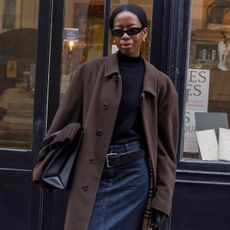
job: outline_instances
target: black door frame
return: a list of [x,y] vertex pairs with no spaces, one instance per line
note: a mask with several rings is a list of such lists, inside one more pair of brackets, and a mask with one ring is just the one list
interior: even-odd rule
[[[33,161],[30,166],[32,170],[32,168],[36,159],[40,143],[46,131],[47,127],[47,116],[48,94],[50,70],[51,58],[51,43],[52,35],[53,9],[53,0],[40,0],[39,5],[38,31],[37,42],[37,49],[36,72],[35,85],[34,106],[33,129],[33,140],[32,153]],[[31,196],[31,203],[28,230],[34,229],[35,230],[42,230],[44,221],[44,203],[45,196],[44,192],[36,185],[32,183]]]

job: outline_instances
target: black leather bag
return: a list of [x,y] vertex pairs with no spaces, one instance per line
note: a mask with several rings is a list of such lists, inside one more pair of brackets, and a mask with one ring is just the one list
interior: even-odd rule
[[45,161],[44,168],[43,172],[40,179],[40,183],[44,186],[50,189],[67,189],[70,182],[71,175],[80,147],[83,135],[83,131],[79,123],[71,123],[66,126],[61,130],[44,139],[42,143],[42,148],[39,154],[40,162]]

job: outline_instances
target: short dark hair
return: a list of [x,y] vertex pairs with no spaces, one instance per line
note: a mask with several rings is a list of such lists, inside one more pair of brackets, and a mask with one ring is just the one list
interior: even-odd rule
[[110,30],[113,29],[114,20],[115,18],[120,12],[127,11],[134,13],[139,19],[143,27],[147,27],[147,17],[145,12],[142,7],[139,6],[135,4],[124,4],[119,6],[114,10],[110,16],[109,20]]

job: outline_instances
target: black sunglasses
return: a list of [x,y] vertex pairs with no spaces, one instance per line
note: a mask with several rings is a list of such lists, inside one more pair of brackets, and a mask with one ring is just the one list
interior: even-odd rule
[[113,36],[121,37],[126,33],[130,36],[135,35],[141,32],[143,30],[142,26],[141,28],[137,27],[133,27],[125,30],[123,29],[112,29],[111,32]]

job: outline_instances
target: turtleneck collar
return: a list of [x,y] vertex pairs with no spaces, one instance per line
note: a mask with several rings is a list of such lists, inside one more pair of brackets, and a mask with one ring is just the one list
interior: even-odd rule
[[119,62],[125,62],[134,63],[138,63],[142,62],[142,56],[135,57],[131,57],[124,54],[120,51],[118,51],[118,58]]

